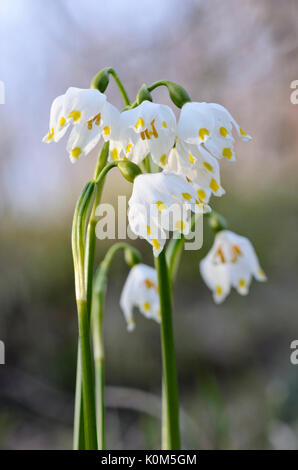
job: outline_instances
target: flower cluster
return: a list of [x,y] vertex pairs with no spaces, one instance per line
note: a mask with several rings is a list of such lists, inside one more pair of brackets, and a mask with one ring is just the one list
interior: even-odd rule
[[[131,161],[139,166],[149,154],[160,172],[141,174],[135,178],[132,195],[129,204],[129,224],[135,234],[147,240],[152,246],[154,256],[158,256],[163,249],[170,232],[178,232],[187,235],[191,227],[191,213],[203,214],[210,211],[209,202],[211,195],[221,196],[226,192],[221,185],[220,176],[219,159],[235,161],[233,128],[243,141],[248,141],[252,138],[242,130],[228,111],[222,106],[214,103],[196,102],[188,102],[183,105],[178,120],[169,106],[164,105],[145,100],[137,106],[121,111],[108,102],[104,94],[94,89],[81,89],[72,87],[55,99],[51,107],[49,131],[43,140],[48,143],[57,142],[64,136],[68,128],[72,128],[67,144],[67,150],[72,162],[89,153],[97,144],[101,138],[105,141],[109,141],[109,161]],[[232,285],[242,294],[247,293],[252,274],[259,280],[266,279],[259,267],[254,250],[249,241],[228,231],[222,231],[216,237],[213,248],[201,264],[201,273],[208,286],[212,289],[215,301],[220,302],[227,296]],[[141,277],[145,269],[143,265],[133,269],[128,280],[122,296],[122,303],[129,325],[132,325],[131,307],[129,307],[129,286],[142,285]],[[152,297],[154,289],[147,291],[140,287],[132,290],[140,293],[140,299],[145,299],[144,291]],[[156,298],[150,311],[150,315],[154,318],[158,319]],[[144,306],[147,300],[141,304],[135,300],[143,313],[149,316],[149,311]]]

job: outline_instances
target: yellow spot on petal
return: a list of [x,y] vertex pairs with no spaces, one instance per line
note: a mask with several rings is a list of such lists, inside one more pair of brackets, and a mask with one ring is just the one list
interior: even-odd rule
[[153,131],[153,136],[156,138],[158,138],[158,134],[154,124],[155,122],[155,121],[154,119],[151,123],[152,133]]
[[219,184],[217,182],[214,178],[212,178],[209,185],[211,190],[215,192],[217,192],[219,188]]
[[59,121],[59,124],[62,128],[66,122],[66,120],[64,116],[62,116]]
[[144,282],[147,289],[154,288],[152,289],[156,290],[157,293],[158,289],[158,288],[155,282],[154,282],[149,279],[145,279],[145,281]]
[[132,148],[132,144],[131,143],[127,145],[126,149],[126,153],[129,153],[130,152]]
[[68,117],[74,119],[72,120],[76,122],[80,120],[81,116],[81,112],[77,110],[74,110],[70,112]]
[[201,140],[203,141],[205,140],[205,136],[209,136],[210,134],[209,130],[205,128],[201,128],[198,133]]
[[228,132],[226,128],[224,127],[220,127],[219,131],[221,136],[224,137],[226,137],[228,134]]
[[213,171],[213,166],[209,163],[205,161],[203,164],[206,169],[211,172]]
[[198,189],[197,191],[198,197],[201,202],[205,200],[206,198],[206,192],[202,189]]
[[164,210],[168,208],[167,204],[166,204],[161,201],[157,201],[156,204],[159,212],[161,213],[163,209]]
[[217,251],[217,255],[219,256],[222,263],[225,263],[225,257],[223,251],[221,247],[219,247]]
[[49,141],[53,140],[55,132],[53,127],[52,129],[49,130],[47,136],[47,140]]
[[242,288],[246,287],[246,283],[245,279],[241,278],[240,280],[239,278],[238,284],[240,288]]
[[160,246],[160,244],[158,240],[156,239],[152,239],[153,247],[154,245],[155,250],[159,250]]
[[106,135],[110,135],[111,131],[110,127],[109,126],[105,126],[107,127],[104,127],[104,134]]
[[186,193],[182,193],[182,197],[188,201],[189,201],[193,198],[192,197],[189,193],[184,192]]
[[261,268],[259,268],[258,271],[259,276],[264,277],[262,278],[266,278],[266,275],[263,269]]
[[167,128],[167,124],[164,120],[162,123],[162,124],[164,128]]
[[191,179],[190,178],[186,176],[186,180],[190,183],[191,183]]
[[190,163],[193,164],[194,164],[195,160],[193,156],[189,153],[188,155]]
[[223,292],[222,286],[218,285],[217,285],[215,289],[215,294],[218,296],[220,296]]
[[119,149],[115,148],[111,150],[111,156],[114,161],[117,160],[119,160],[119,155],[118,150]]
[[152,308],[151,307],[149,302],[144,302],[143,305],[143,307],[145,311],[148,311]]
[[147,225],[147,234],[150,235],[151,233],[151,229],[149,225]]
[[222,151],[222,156],[228,158],[226,159],[230,159],[232,156],[233,155],[232,152],[231,148],[224,148]]
[[185,230],[186,227],[184,222],[182,221],[184,220],[178,220],[175,225],[176,229],[177,229],[181,231]]
[[75,147],[72,151],[71,153],[72,157],[76,159],[81,155],[82,151],[83,150],[79,147]]
[[240,128],[240,134],[244,136],[247,136],[247,134],[244,130]]
[[135,126],[136,130],[137,129],[140,127],[144,127],[144,121],[142,117],[139,117],[137,122]]
[[160,163],[163,165],[167,164],[166,163],[167,155],[165,154],[163,154],[160,159]]

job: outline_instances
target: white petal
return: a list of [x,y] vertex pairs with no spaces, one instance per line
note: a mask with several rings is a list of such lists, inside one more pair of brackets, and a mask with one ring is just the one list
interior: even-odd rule
[[72,87],[67,90],[65,95],[64,104],[64,113],[65,117],[75,124],[82,122],[86,122],[101,114],[104,105],[106,100],[106,96],[97,90],[93,89],[83,89]]
[[73,163],[77,161],[80,158],[86,155],[93,150],[99,141],[101,136],[101,128],[98,124],[98,127],[94,122],[92,127],[87,123],[83,123],[73,127],[69,138],[67,144],[67,150],[69,154],[70,158]]

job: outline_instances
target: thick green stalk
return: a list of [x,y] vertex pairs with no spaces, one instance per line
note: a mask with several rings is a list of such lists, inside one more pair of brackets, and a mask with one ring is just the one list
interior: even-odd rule
[[77,300],[78,315],[79,323],[79,333],[82,369],[83,391],[84,428],[85,440],[85,448],[88,450],[97,450],[96,414],[94,390],[93,367],[90,340],[90,324],[88,316],[87,301],[85,300]]
[[163,373],[164,385],[167,422],[168,450],[180,450],[179,412],[178,389],[174,339],[174,335],[172,317],[172,309],[171,288],[166,258],[164,249],[155,260],[158,278],[161,315],[161,339],[162,351]]
[[[93,382],[93,378],[92,359],[90,345],[90,325],[87,307],[86,288],[84,276],[85,241],[86,223],[90,205],[94,192],[95,185],[94,182],[89,182],[82,191],[75,210],[73,222],[72,237],[72,244],[74,264],[76,293],[78,316],[80,347],[81,363],[83,383],[84,430],[85,440],[85,448],[92,449],[97,449],[96,425],[95,412],[95,402]],[[80,427],[76,426],[75,429],[77,435],[73,438],[75,443],[79,443]],[[81,416],[81,406],[79,406],[77,401],[75,410]],[[75,424],[80,419],[75,415]],[[77,400],[79,400],[79,393],[77,393]],[[78,368],[80,373],[80,364]]]

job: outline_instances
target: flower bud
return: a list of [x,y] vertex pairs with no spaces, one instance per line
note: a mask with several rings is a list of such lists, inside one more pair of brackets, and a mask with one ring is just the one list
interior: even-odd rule
[[178,108],[182,108],[182,107],[186,102],[190,102],[191,100],[189,95],[185,89],[181,86],[173,82],[167,80],[164,82],[168,89],[170,97],[173,102]]
[[139,166],[132,162],[128,161],[120,161],[117,165],[123,177],[128,181],[132,183],[134,182],[135,177],[142,173],[139,167]]
[[125,261],[130,268],[131,266],[131,268],[137,264],[141,263],[142,259],[140,252],[134,248],[130,247],[124,250],[124,257]]
[[99,90],[102,93],[104,93],[109,83],[109,70],[108,68],[104,68],[104,69],[97,73],[94,77],[91,82],[91,88]]
[[140,105],[143,101],[147,100],[152,102],[152,96],[150,92],[145,84],[143,84],[137,94],[136,99],[137,105]]
[[212,230],[216,233],[222,230],[228,229],[227,228],[228,225],[226,219],[221,215],[218,213],[214,211],[212,211],[212,212],[209,216],[209,225]]

